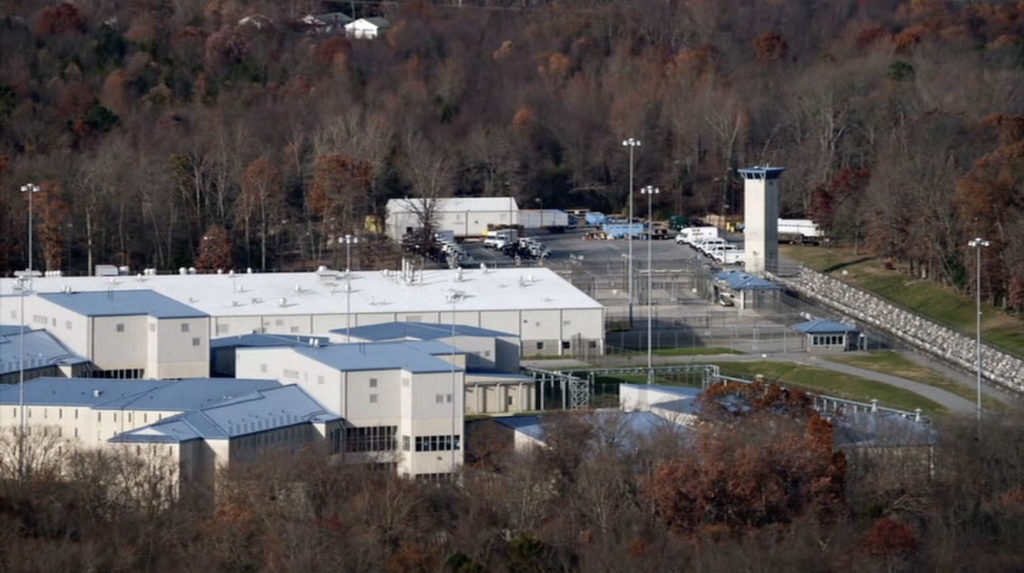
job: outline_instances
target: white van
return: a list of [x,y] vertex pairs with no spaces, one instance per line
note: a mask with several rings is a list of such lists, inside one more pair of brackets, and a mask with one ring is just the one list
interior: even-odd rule
[[710,256],[713,251],[723,247],[727,244],[726,240],[719,237],[712,237],[695,244],[696,248],[706,256]]

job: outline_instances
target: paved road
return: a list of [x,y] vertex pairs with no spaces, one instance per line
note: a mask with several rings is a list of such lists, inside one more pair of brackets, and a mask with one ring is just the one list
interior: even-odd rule
[[[884,383],[916,393],[929,399],[957,414],[969,414],[974,412],[975,404],[970,401],[945,390],[910,380],[886,374],[829,361],[820,356],[802,353],[759,354],[691,356],[684,359],[680,357],[654,356],[654,364],[671,364],[686,363],[699,364],[705,362],[749,362],[765,360],[785,361],[811,365]],[[548,369],[564,369],[588,365],[575,359],[552,359],[548,360],[523,361],[524,365]],[[646,358],[628,357],[604,357],[601,366],[638,366],[646,363]]]

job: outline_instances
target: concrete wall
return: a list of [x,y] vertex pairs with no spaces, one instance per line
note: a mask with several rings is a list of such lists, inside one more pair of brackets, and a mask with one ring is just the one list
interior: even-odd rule
[[[777,277],[773,279],[784,284],[819,303],[882,331],[887,332],[908,344],[971,372],[976,368],[975,338],[959,333],[892,304],[880,298],[826,275],[804,268],[797,278]],[[1024,369],[1024,361],[983,344],[982,372],[985,378],[1019,392],[1024,391],[1024,379],[1020,376]]]

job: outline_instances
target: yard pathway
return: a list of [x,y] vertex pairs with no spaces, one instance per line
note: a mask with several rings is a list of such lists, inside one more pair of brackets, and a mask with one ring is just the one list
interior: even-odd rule
[[[783,361],[809,365],[885,383],[923,396],[957,414],[969,414],[975,412],[975,403],[943,389],[918,382],[874,371],[829,361],[821,356],[804,353],[777,353],[773,354],[727,354],[688,356],[653,356],[653,365],[684,364],[698,364],[716,362],[752,362],[764,360]],[[574,359],[553,358],[540,360],[523,360],[524,365],[551,370],[560,370],[587,367],[587,363]],[[602,358],[600,367],[645,366],[646,356],[607,356]]]

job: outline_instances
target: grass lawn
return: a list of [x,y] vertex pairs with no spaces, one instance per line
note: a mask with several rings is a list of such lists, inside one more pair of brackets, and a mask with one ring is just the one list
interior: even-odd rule
[[882,406],[912,411],[917,408],[929,415],[938,415],[947,414],[948,410],[936,403],[918,394],[883,383],[825,369],[796,363],[775,361],[761,361],[757,362],[729,362],[719,364],[722,374],[739,378],[752,379],[758,374],[764,375],[766,379],[800,387],[810,391],[868,403],[872,399],[877,399]]
[[[862,254],[854,254],[851,248],[827,248],[808,246],[785,246],[779,248],[783,256],[800,262],[813,269],[825,272],[838,279],[878,295],[906,308],[968,335],[975,335],[976,308],[974,299],[947,287],[925,280],[916,280],[898,271],[886,269],[881,260]],[[985,342],[1017,356],[1024,356],[1024,320],[1004,313],[995,307],[982,303],[982,333]]]
[[[725,362],[717,364],[724,375],[751,380],[758,374],[763,374],[767,379],[803,388],[810,391],[863,402],[878,399],[879,405],[912,411],[918,407],[929,416],[948,414],[945,408],[918,394],[883,383],[808,365],[777,361],[759,361],[755,362]],[[639,373],[610,376],[597,376],[595,382],[600,386],[622,383],[646,383],[646,374]],[[656,384],[683,385],[670,379],[658,378]],[[586,370],[575,370],[576,375],[586,377]]]
[[[947,378],[936,372],[915,363],[895,351],[874,351],[866,354],[825,356],[824,359],[865,369],[900,377],[943,389],[968,400],[974,402],[977,396],[975,388],[965,386]],[[983,408],[1003,411],[1007,411],[1007,406],[1000,401],[989,396],[983,396]]]

